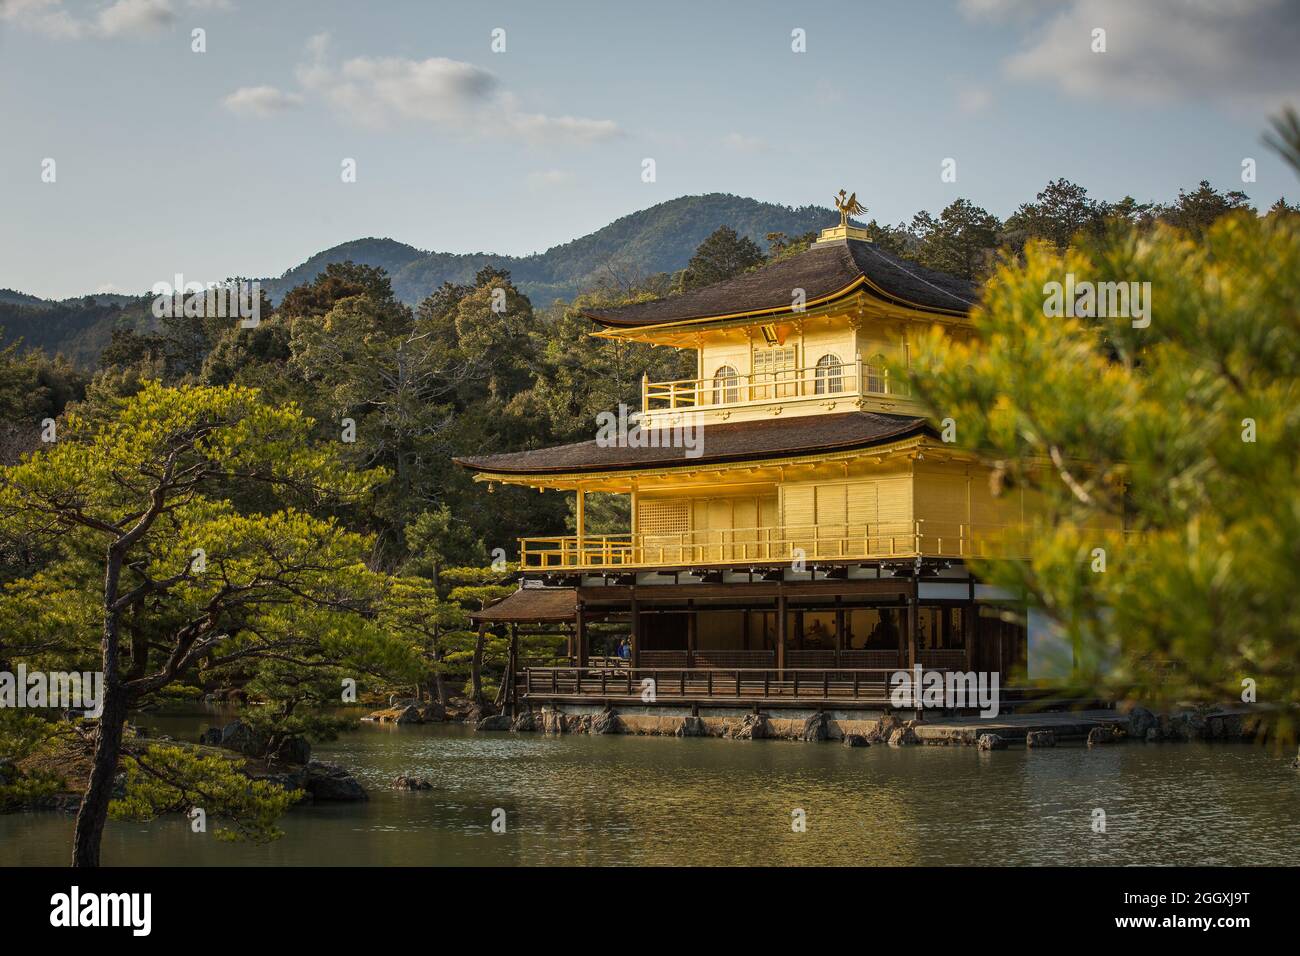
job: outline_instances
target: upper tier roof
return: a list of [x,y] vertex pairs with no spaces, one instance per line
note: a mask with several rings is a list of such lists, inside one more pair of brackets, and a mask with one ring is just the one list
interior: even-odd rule
[[543,449],[454,459],[457,464],[475,471],[504,475],[540,475],[582,472],[602,472],[647,468],[692,467],[722,462],[767,459],[865,448],[930,431],[923,418],[856,411],[706,425],[702,430],[702,455],[687,457],[682,447],[651,447],[635,448],[598,445],[595,440]]
[[860,285],[877,298],[921,310],[965,314],[977,301],[977,286],[973,282],[931,270],[891,254],[870,242],[851,238],[816,242],[806,251],[727,280],[678,296],[615,308],[582,310],[584,315],[609,327],[643,327],[742,314],[792,312],[793,289],[803,289],[807,304],[847,294]]

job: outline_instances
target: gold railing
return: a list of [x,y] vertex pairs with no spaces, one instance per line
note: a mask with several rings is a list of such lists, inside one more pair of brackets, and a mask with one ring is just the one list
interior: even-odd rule
[[887,369],[858,361],[829,367],[811,367],[771,372],[658,382],[642,379],[642,409],[646,412],[661,410],[690,410],[801,399],[829,399],[857,396],[908,396],[905,383],[891,378]]
[[521,567],[526,570],[632,568],[719,565],[850,559],[882,559],[898,557],[1023,557],[1027,553],[1022,526],[951,524],[917,521],[868,525],[832,524],[763,528],[700,530],[683,532],[520,538]]

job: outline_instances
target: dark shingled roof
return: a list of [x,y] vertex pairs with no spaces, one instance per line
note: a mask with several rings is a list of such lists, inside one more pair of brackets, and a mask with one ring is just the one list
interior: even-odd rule
[[967,312],[977,299],[976,283],[934,271],[886,252],[872,243],[852,238],[813,244],[807,251],[738,276],[679,296],[609,309],[586,309],[582,313],[603,325],[617,327],[642,327],[726,315],[767,311],[787,312],[791,309],[793,289],[802,288],[809,302],[843,291],[863,277],[882,292],[869,290],[873,294],[892,302],[923,309]]
[[872,446],[931,430],[923,418],[854,411],[846,413],[807,415],[708,425],[702,429],[702,455],[687,458],[683,447],[600,447],[595,440],[537,450],[453,459],[457,464],[476,471],[518,475],[613,471],[634,468],[693,466],[730,461],[755,460]]
[[545,623],[574,620],[576,612],[576,593],[574,588],[521,588],[482,611],[470,613],[472,621],[488,623]]

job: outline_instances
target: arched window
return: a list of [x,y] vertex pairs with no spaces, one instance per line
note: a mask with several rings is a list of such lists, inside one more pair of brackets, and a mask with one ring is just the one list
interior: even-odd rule
[[876,394],[886,394],[889,390],[889,383],[885,355],[877,353],[872,358],[864,370],[866,381],[866,392]]
[[735,368],[725,364],[715,372],[713,379],[713,397],[712,401],[714,405],[737,403],[740,399],[739,377]]
[[839,357],[834,354],[826,354],[817,361],[815,369],[815,394],[837,393],[843,390],[842,363]]

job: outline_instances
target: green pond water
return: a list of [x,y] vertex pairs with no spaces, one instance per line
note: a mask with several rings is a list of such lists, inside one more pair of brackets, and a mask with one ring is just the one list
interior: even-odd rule
[[[834,744],[643,737],[478,733],[453,725],[363,727],[315,750],[318,757],[345,765],[372,791],[369,803],[301,806],[282,819],[285,837],[269,845],[231,844],[191,832],[187,821],[177,817],[146,824],[110,822],[102,853],[107,865],[790,865],[1294,864],[1300,847],[1300,776],[1281,758],[1250,744],[1167,744],[981,753],[971,748],[847,748]],[[0,865],[63,865],[68,860],[73,817],[45,812],[0,815]],[[140,719],[152,731],[190,740],[221,717],[199,713]],[[400,772],[427,776],[437,788],[429,792],[399,792],[388,788]],[[505,809],[506,833],[492,832],[495,809]],[[1106,833],[1093,832],[1093,810],[1105,810]],[[805,811],[806,833],[791,830],[794,810]]]

